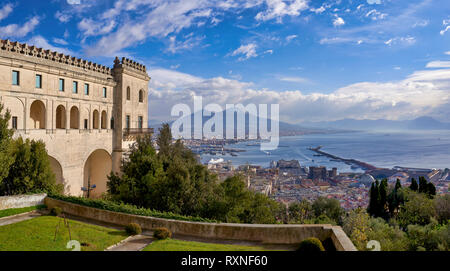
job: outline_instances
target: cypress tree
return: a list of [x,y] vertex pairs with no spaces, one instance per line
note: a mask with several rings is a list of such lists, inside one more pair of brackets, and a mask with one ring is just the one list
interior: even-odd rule
[[[6,111],[3,115],[2,112],[4,108],[0,102],[0,191],[2,186],[2,182],[8,175],[10,167],[14,160],[10,153],[11,144],[13,132],[13,130],[8,128],[10,117],[9,111]],[[1,190],[0,193],[1,195]]]
[[387,179],[383,179],[379,187],[379,201],[378,206],[379,210],[378,212],[380,217],[386,217],[386,213],[387,197],[387,191],[388,183]]
[[414,179],[416,178],[412,178],[410,187],[409,188],[413,191],[418,191],[419,188],[416,180]]
[[399,179],[397,179],[395,187],[395,189],[397,192],[400,188],[401,190],[402,185],[401,187],[401,183]]
[[432,182],[429,182],[427,185],[427,192],[429,196],[435,196],[436,194],[436,188]]

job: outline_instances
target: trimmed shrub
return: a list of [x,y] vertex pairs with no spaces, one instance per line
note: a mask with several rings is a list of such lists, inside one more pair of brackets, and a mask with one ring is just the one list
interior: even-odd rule
[[132,205],[105,200],[99,199],[91,199],[79,197],[70,196],[66,196],[58,194],[52,194],[48,197],[55,199],[67,202],[81,205],[94,208],[116,212],[145,216],[159,218],[179,220],[183,221],[204,222],[214,223],[218,221],[215,220],[207,219],[199,217],[185,216],[169,212],[162,212],[144,208],[140,208]]
[[139,224],[133,223],[131,223],[127,225],[125,229],[128,235],[137,235],[142,233],[142,230]]
[[158,240],[163,240],[169,238],[171,238],[172,234],[167,228],[157,228],[155,229],[154,230],[153,237]]
[[322,242],[318,239],[313,237],[304,240],[301,242],[297,250],[297,251],[304,252],[308,252],[325,251],[324,246],[323,248]]
[[56,216],[60,216],[62,214],[62,210],[61,208],[56,206],[57,207],[53,207],[50,212],[51,215]]

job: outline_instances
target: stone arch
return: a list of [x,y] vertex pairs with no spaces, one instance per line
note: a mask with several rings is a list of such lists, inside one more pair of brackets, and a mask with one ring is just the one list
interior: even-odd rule
[[[84,165],[84,178],[83,187],[86,188],[90,185],[91,187],[95,185],[96,187],[89,192],[89,198],[96,198],[100,197],[103,193],[107,191],[107,183],[108,181],[107,176],[111,173],[112,169],[112,159],[110,154],[106,150],[102,149],[97,149],[90,154],[86,161]],[[85,191],[85,196],[87,196],[87,191]]]
[[24,120],[25,122],[24,115],[24,106],[23,101],[16,97],[3,96],[0,102],[4,105],[5,109],[8,109],[10,112],[11,118],[9,122],[9,127],[13,128],[12,127],[12,122],[13,122],[12,118],[15,117],[17,122],[17,129],[19,130],[24,129]]
[[66,110],[64,106],[62,105],[58,105],[56,109],[56,129],[66,129]]
[[46,110],[45,106],[43,102],[39,100],[36,100],[31,104],[30,109],[30,117],[32,124],[31,130],[32,129],[45,129],[46,127]]
[[77,106],[72,106],[71,110],[70,111],[70,129],[79,129],[80,117],[80,115],[79,110]]
[[141,89],[139,92],[139,102],[142,103],[143,103],[144,97],[144,91]]
[[64,184],[63,170],[61,165],[57,159],[52,156],[48,155],[49,160],[52,171],[54,173],[56,182],[58,184]]
[[93,129],[99,129],[99,112],[98,110],[94,110],[93,113]]
[[107,129],[107,114],[105,110],[103,110],[101,114],[101,129]]

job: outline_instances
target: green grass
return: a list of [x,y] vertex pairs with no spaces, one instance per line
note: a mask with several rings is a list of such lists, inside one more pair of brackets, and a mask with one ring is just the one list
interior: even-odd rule
[[45,209],[47,207],[44,205],[36,205],[38,206],[34,206],[22,208],[16,208],[12,209],[0,210],[0,218],[11,216],[19,214],[26,213],[32,211],[41,209]]
[[[68,251],[72,249],[66,249],[66,243],[70,240],[69,235],[68,228],[64,226],[62,218],[51,216],[42,216],[10,225],[0,226],[0,251]],[[67,220],[69,224],[72,239],[78,241],[82,244],[81,251],[94,251],[103,250],[110,246],[119,242],[127,237],[125,232],[71,220]],[[59,230],[54,241],[55,232],[60,219],[61,222]]]
[[261,247],[251,246],[232,245],[220,244],[204,243],[198,242],[177,240],[171,239],[167,239],[165,240],[161,240],[155,241],[146,247],[143,251],[264,251],[265,249]]

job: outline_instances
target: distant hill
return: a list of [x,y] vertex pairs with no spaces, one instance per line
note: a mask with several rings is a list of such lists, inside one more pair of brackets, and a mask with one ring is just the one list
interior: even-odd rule
[[[313,134],[320,134],[329,133],[344,132],[344,130],[336,129],[328,129],[313,127],[306,127],[288,123],[280,121],[279,124],[279,128],[280,136],[294,135]],[[149,120],[149,127],[153,128],[157,131],[161,127],[163,122],[156,120]],[[249,128],[249,115],[246,113],[245,134],[248,134]],[[224,133],[226,130],[226,118],[224,115],[223,125]],[[203,124],[212,117],[207,117],[203,116]],[[194,119],[192,114],[191,116],[191,124],[193,128]],[[175,121],[172,120],[168,121],[164,121],[171,125]],[[234,124],[235,128],[235,134],[237,133],[236,124],[236,117]],[[257,117],[257,123],[259,120]],[[258,126],[259,128],[259,123]]]
[[450,123],[441,122],[431,117],[424,116],[412,120],[398,121],[387,120],[383,119],[375,120],[366,120],[346,119],[328,122],[305,122],[301,124],[309,127],[326,128],[342,129],[363,130],[445,130],[450,129]]

